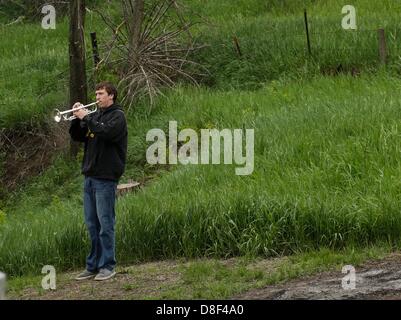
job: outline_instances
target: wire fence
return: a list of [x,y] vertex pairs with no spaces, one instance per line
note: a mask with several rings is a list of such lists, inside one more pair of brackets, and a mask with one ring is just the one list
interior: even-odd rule
[[[297,51],[304,53],[307,51],[310,56],[314,57],[324,55],[332,55],[337,52],[348,53],[356,53],[356,51],[365,56],[367,51],[375,53],[379,61],[383,63],[387,63],[391,53],[394,56],[401,56],[401,29],[387,28],[380,28],[376,29],[372,28],[358,29],[342,29],[327,31],[315,31],[305,30],[305,26],[303,31],[297,32],[292,32],[278,33],[273,30],[269,32],[269,38],[261,41],[273,41],[275,46],[270,49],[281,55],[285,54],[284,50],[292,50],[298,48]],[[242,50],[241,43],[246,44],[254,39],[250,40],[245,37],[233,36],[234,48],[240,56],[246,55],[246,51]],[[288,39],[297,39],[297,42],[290,43]],[[328,37],[334,35],[331,42],[327,41]],[[329,52],[322,52],[325,50],[329,50]],[[365,44],[365,48],[360,46]]]

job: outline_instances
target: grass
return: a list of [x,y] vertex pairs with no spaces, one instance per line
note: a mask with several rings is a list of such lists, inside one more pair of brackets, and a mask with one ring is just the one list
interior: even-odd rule
[[[399,79],[381,76],[317,78],[313,81],[282,83],[277,82],[256,92],[221,92],[204,89],[183,88],[159,101],[163,108],[158,108],[147,123],[139,113],[129,125],[135,129],[136,143],[143,148],[139,153],[144,157],[146,148],[145,138],[147,130],[157,127],[167,130],[168,120],[177,119],[180,128],[255,128],[255,170],[251,176],[235,176],[235,165],[179,166],[169,173],[164,174],[140,192],[120,199],[117,206],[117,235],[118,261],[124,264],[152,259],[207,256],[224,257],[239,255],[270,256],[320,248],[320,247],[341,248],[347,245],[366,246],[381,240],[398,246],[400,238],[400,165],[398,140],[400,135],[398,101],[401,97],[397,90]],[[72,198],[68,194],[51,197],[32,193],[30,197],[22,196],[13,200],[15,211],[6,212],[6,222],[0,228],[0,265],[8,274],[19,275],[29,272],[47,263],[62,269],[77,267],[82,264],[88,249],[88,242],[82,217],[81,180],[77,173],[69,188]],[[46,196],[49,202],[46,206],[34,200]],[[77,162],[72,170],[79,170]],[[60,176],[61,181],[70,181]]]
[[285,282],[290,280],[296,278],[330,270],[340,271],[343,265],[348,264],[357,266],[367,260],[382,257],[389,251],[383,247],[375,247],[356,252],[352,248],[337,252],[322,248],[317,251],[296,254],[286,259],[279,259],[266,266],[261,259],[249,259],[238,260],[231,266],[217,260],[194,262],[187,266],[182,267],[182,283],[161,294],[158,298],[165,299],[227,299],[248,290],[267,286]]
[[[0,128],[13,129],[40,126],[46,123],[53,123],[52,113],[55,108],[67,109],[68,103],[68,93],[69,65],[68,41],[69,23],[67,17],[61,17],[56,18],[56,29],[42,29],[40,20],[33,22],[11,25],[0,25],[0,34],[4,42],[0,49],[1,60],[0,65],[1,74],[0,79],[0,85],[2,89],[0,93]],[[86,64],[90,89],[94,89],[93,76],[92,70],[93,66],[90,32],[96,31],[99,43],[101,46],[107,37],[107,29],[102,25],[100,17],[92,13],[87,15],[85,36],[86,50]]]
[[[324,70],[336,68],[340,64],[347,70],[355,66],[358,70],[373,71],[378,68],[377,28],[384,27],[386,31],[389,54],[389,68],[398,73],[400,62],[400,24],[398,20],[401,5],[391,0],[375,3],[363,0],[353,2],[357,10],[358,31],[345,31],[341,29],[341,9],[344,4],[340,1],[317,1],[267,2],[238,0],[222,2],[190,0],[183,2],[190,10],[185,12],[195,20],[198,13],[210,23],[200,25],[194,31],[195,37],[201,42],[210,45],[193,57],[197,61],[202,62],[211,73],[201,81],[216,88],[229,89],[233,88],[250,89],[260,88],[266,82],[284,77],[292,79],[308,78]],[[54,108],[68,105],[68,93],[65,89],[68,82],[68,20],[64,17],[59,17],[55,30],[45,30],[41,28],[40,21],[0,27],[0,33],[4,42],[0,50],[1,57],[0,66],[1,73],[0,82],[1,90],[0,128],[13,128],[51,121],[51,113]],[[88,76],[92,78],[92,62],[89,32],[97,30],[100,47],[109,36],[108,30],[102,24],[100,17],[93,12],[88,12],[86,22],[86,43]],[[304,32],[303,10],[304,6],[308,8],[310,25],[313,59],[308,57]],[[232,39],[234,35],[238,38],[243,56],[239,57],[234,48]],[[104,4],[104,9],[109,10],[118,16],[115,5]]]
[[[345,70],[357,69],[365,71],[373,71],[378,69],[378,51],[377,28],[385,28],[389,57],[389,66],[398,72],[399,68],[400,47],[398,39],[400,31],[398,16],[401,11],[401,5],[393,1],[386,1],[375,3],[364,0],[352,2],[357,11],[357,31],[343,30],[340,22],[344,16],[341,12],[344,3],[340,1],[269,1],[265,2],[255,1],[234,1],[220,10],[215,10],[215,4],[211,1],[194,1],[190,2],[197,12],[204,13],[210,23],[199,28],[200,36],[199,41],[211,45],[195,57],[202,62],[210,69],[210,75],[204,81],[209,85],[226,89],[234,88],[249,89],[259,88],[267,82],[281,78],[299,79],[308,78],[321,72],[336,69],[340,63]],[[304,7],[308,9],[308,16],[312,57],[308,57],[303,12]],[[237,53],[233,41],[234,36],[238,38],[242,56]]]
[[[341,273],[341,268],[347,264],[352,264],[358,271],[358,266],[367,260],[383,258],[392,250],[385,246],[376,246],[359,250],[350,248],[339,251],[334,251],[324,248],[314,252],[298,253],[290,257],[280,258],[272,260],[264,260],[260,258],[234,258],[229,260],[207,259],[182,260],[126,266],[119,267],[116,281],[107,284],[107,289],[115,299],[180,299],[227,299],[252,289],[256,289],[285,282],[298,277],[311,275],[318,272],[331,271]],[[41,297],[47,299],[54,297],[73,299],[81,298],[87,295],[91,299],[104,299],[103,290],[98,290],[90,281],[77,284],[70,273],[57,273],[56,283],[57,289],[50,293],[41,288],[42,276],[36,273],[29,276],[15,277],[8,282],[8,299],[19,299]]]
[[[203,128],[255,128],[255,172],[250,176],[239,177],[234,174],[235,166],[177,166],[170,172],[164,171],[158,179],[136,194],[121,198],[117,206],[117,246],[118,261],[125,264],[146,260],[185,257],[272,256],[327,248],[364,247],[381,241],[397,247],[400,243],[400,132],[398,103],[400,99],[399,58],[399,4],[392,2],[355,1],[359,32],[346,32],[340,29],[342,1],[307,1],[311,24],[313,60],[307,58],[303,33],[303,2],[257,1],[216,2],[191,0],[187,2],[191,9],[209,17],[212,25],[198,27],[199,39],[212,45],[195,57],[210,67],[211,75],[204,81],[212,87],[193,88],[184,86],[166,92],[166,97],[158,99],[156,108],[150,114],[144,101],[129,116],[129,138],[127,170],[123,178],[145,178],[156,169],[146,164],[146,132],[153,127],[167,131],[169,119],[178,121],[179,129],[192,128],[198,131]],[[53,167],[10,198],[2,210],[0,225],[0,269],[13,276],[33,273],[47,263],[64,270],[82,266],[89,246],[82,215],[82,178],[79,173],[79,162],[58,158]],[[25,24],[0,28],[4,43],[1,49],[0,108],[0,128],[14,128],[35,120],[44,121],[53,107],[66,101],[66,76],[59,74],[67,69],[67,21],[60,18],[56,31],[42,30],[39,24]],[[377,66],[376,30],[386,26],[391,61],[387,69]],[[356,66],[363,72],[359,78],[348,76],[322,77],[320,71],[338,65]],[[87,26],[99,30],[101,42],[107,37],[98,17],[88,14]],[[243,57],[238,57],[232,47],[232,35],[239,38]]]
[[12,27],[1,27],[0,32],[5,42],[0,51],[1,57],[0,68],[2,72],[0,79],[1,91],[0,128],[12,128],[39,117],[50,111],[50,106],[55,107],[66,98],[65,83],[59,76],[61,70],[65,70],[67,66],[67,41],[60,41],[63,33],[66,29],[60,26],[55,30],[50,31],[41,29],[40,24],[34,25],[29,24]]

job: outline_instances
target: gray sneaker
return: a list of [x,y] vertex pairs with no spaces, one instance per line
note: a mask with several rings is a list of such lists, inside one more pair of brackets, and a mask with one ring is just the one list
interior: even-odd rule
[[105,268],[104,269],[100,269],[99,273],[98,273],[94,279],[100,281],[109,279],[115,276],[116,272],[113,270],[109,270]]
[[96,276],[96,273],[88,271],[89,270],[86,270],[84,271],[78,275],[75,279],[78,280],[84,280],[92,278]]

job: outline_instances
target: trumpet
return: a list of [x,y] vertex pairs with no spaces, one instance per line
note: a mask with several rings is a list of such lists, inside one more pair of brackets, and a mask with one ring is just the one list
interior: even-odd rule
[[[79,107],[70,109],[62,112],[57,109],[54,110],[54,119],[56,122],[60,122],[62,120],[67,121],[71,121],[77,118],[76,116],[72,115],[69,116],[69,114],[81,109],[87,108],[91,106],[95,105],[99,102],[97,101],[86,105],[82,105]],[[88,113],[89,114],[93,113],[97,111],[97,106],[93,108],[91,109],[93,110],[89,110]]]

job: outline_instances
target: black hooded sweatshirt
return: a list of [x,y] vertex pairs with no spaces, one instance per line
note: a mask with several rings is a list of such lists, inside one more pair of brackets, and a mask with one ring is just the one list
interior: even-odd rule
[[118,181],[124,172],[126,159],[127,147],[127,126],[125,116],[121,106],[114,104],[105,109],[100,108],[95,112],[84,117],[83,120],[76,119],[72,121],[69,132],[71,137],[74,141],[85,142],[84,155],[82,163],[82,174],[89,177]]

